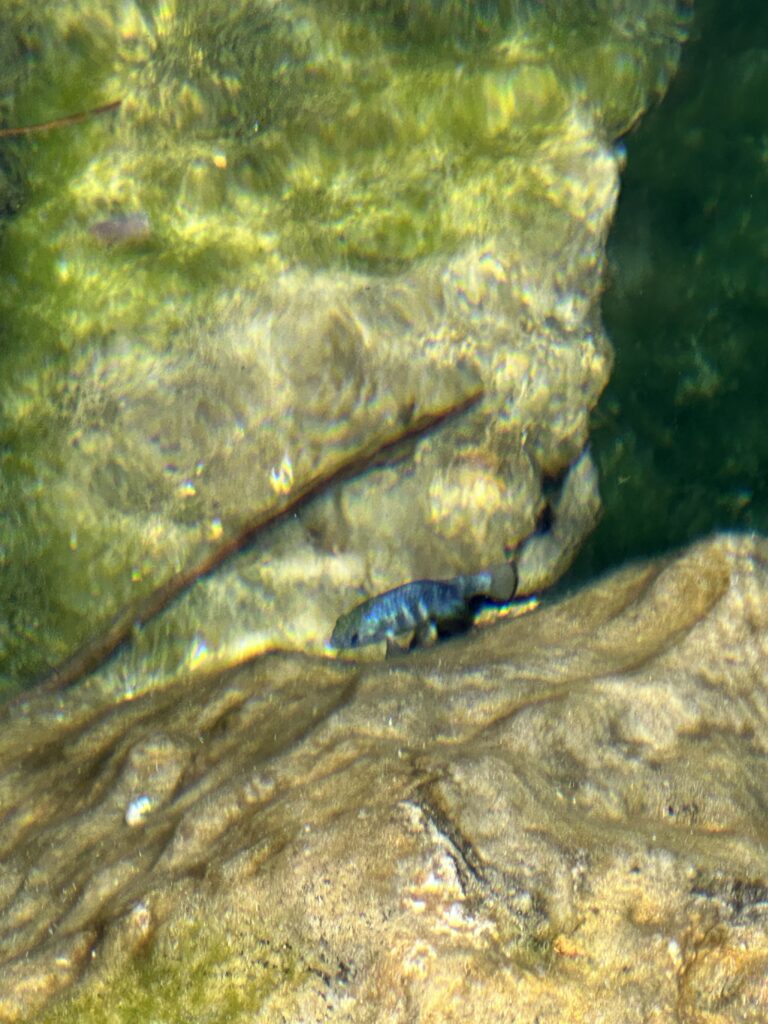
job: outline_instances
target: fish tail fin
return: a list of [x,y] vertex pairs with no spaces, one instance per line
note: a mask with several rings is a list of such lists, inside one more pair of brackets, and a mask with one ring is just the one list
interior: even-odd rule
[[512,599],[517,589],[518,581],[518,575],[516,567],[513,563],[503,563],[485,571],[460,577],[462,592],[467,599],[474,597],[485,597],[495,602],[504,603]]

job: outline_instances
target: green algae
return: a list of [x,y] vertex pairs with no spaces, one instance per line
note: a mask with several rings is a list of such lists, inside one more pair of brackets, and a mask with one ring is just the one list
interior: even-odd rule
[[279,1019],[279,1007],[291,1006],[291,994],[318,973],[289,943],[282,943],[260,936],[243,922],[229,930],[210,918],[204,923],[193,918],[176,925],[173,930],[150,940],[148,946],[129,960],[102,967],[102,978],[51,1003],[35,1020],[40,1024],[75,1024],[86,1021],[90,1024],[144,1024],[148,1020],[187,1021],[204,1020],[210,1024],[232,1024],[253,1020],[253,1015],[273,1010],[266,1018]]
[[[217,322],[240,296],[263,287],[291,267],[391,274],[479,238],[501,223],[525,226],[552,214],[553,185],[534,165],[539,154],[550,156],[558,133],[585,130],[573,113],[583,105],[612,133],[631,123],[666,80],[678,42],[679,15],[672,4],[659,4],[650,38],[627,36],[638,15],[630,4],[585,19],[590,4],[563,5],[375,3],[354,10],[342,3],[276,5],[216,1],[181,5],[105,3],[90,11],[75,3],[18,7],[9,29],[25,39],[36,57],[11,110],[14,123],[34,123],[121,97],[121,113],[25,142],[21,148],[31,195],[2,238],[3,404],[2,510],[4,522],[0,603],[9,615],[0,632],[0,656],[7,681],[27,679],[83,640],[95,624],[178,568],[209,528],[186,495],[173,500],[162,527],[150,520],[159,505],[150,480],[141,489],[121,481],[119,464],[109,468],[111,505],[88,506],[84,481],[70,477],[68,450],[88,441],[70,428],[82,397],[79,383],[110,345],[137,345],[137,361],[175,349],[188,352],[203,323]],[[140,211],[148,215],[152,235],[138,247],[104,247],[87,229],[105,216]],[[579,194],[564,198],[572,213],[589,215]]]

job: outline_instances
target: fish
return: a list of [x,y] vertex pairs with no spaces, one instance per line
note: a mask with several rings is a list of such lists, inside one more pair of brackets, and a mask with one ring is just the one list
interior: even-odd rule
[[88,229],[91,235],[99,241],[109,245],[144,242],[151,237],[152,229],[148,215],[142,211],[131,213],[118,213],[107,219],[92,224]]
[[437,636],[458,632],[469,627],[474,616],[474,605],[479,598],[496,603],[507,603],[516,593],[518,579],[516,567],[511,563],[504,563],[491,569],[472,574],[463,574],[447,580],[414,580],[382,593],[361,603],[338,618],[329,641],[330,646],[336,649],[353,649],[409,632],[414,633],[415,646],[434,642]]

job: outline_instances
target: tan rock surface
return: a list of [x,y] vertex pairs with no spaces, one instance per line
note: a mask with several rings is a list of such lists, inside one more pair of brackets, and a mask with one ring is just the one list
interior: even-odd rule
[[199,678],[114,706],[88,686],[61,698],[35,698],[3,713],[0,779],[0,1020],[100,1021],[147,1020],[444,1022],[467,1021],[725,1024],[768,1020],[768,857],[765,846],[768,769],[768,541],[728,536],[706,541],[674,558],[624,569],[579,593],[438,647],[390,662],[364,665],[291,654],[265,655],[219,677]]

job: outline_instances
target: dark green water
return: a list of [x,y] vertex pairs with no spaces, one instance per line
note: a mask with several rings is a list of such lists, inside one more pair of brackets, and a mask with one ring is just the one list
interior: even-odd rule
[[668,95],[626,139],[627,162],[618,212],[609,243],[609,271],[603,316],[617,353],[614,374],[594,417],[594,448],[600,463],[605,516],[573,571],[580,578],[631,558],[663,551],[717,529],[768,530],[768,401],[768,7],[762,3],[724,4],[707,0],[697,5],[691,37]]

